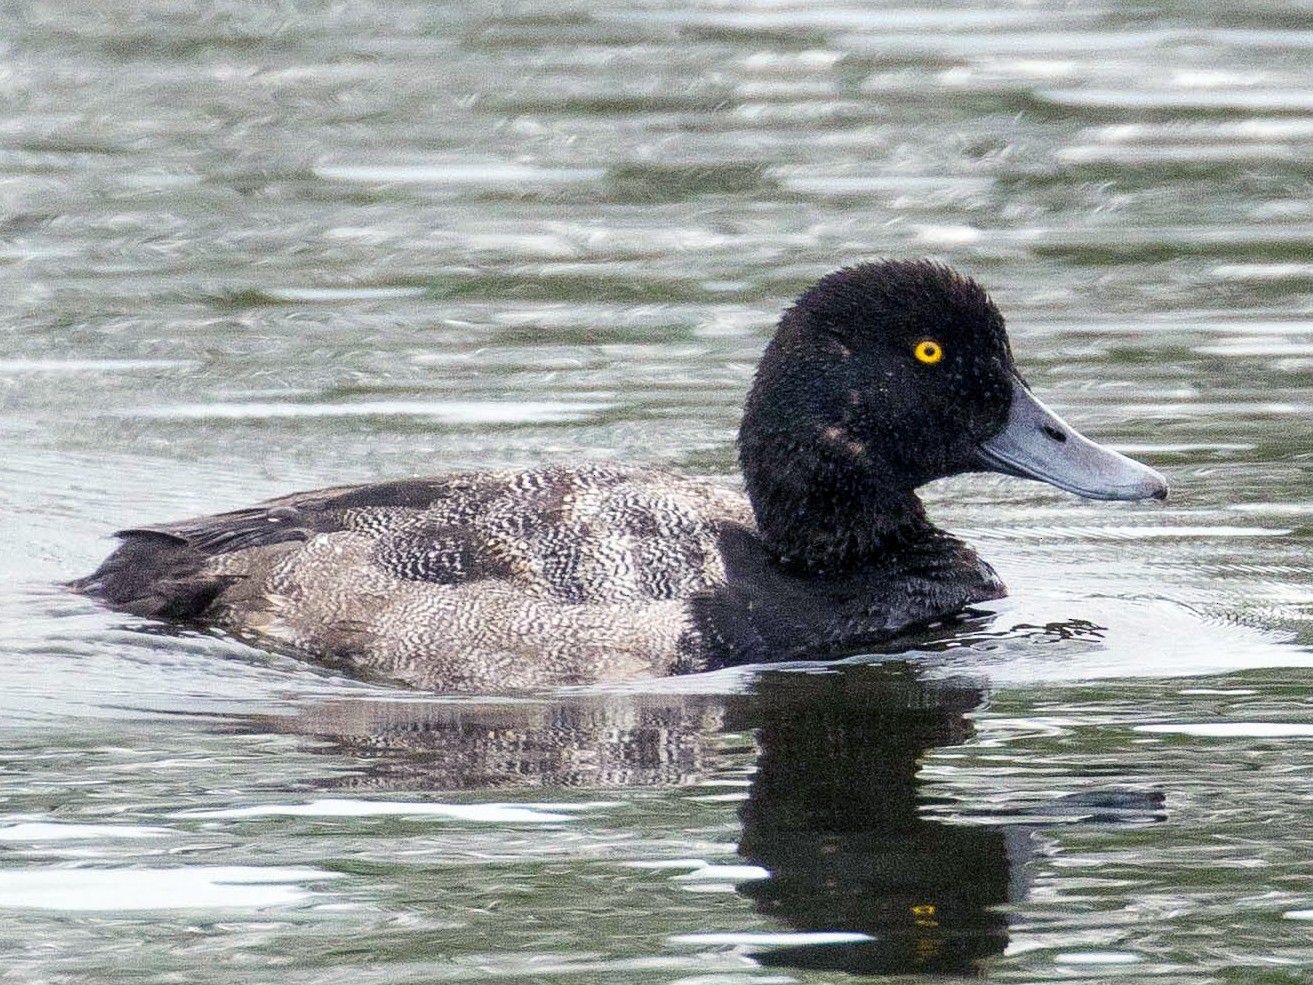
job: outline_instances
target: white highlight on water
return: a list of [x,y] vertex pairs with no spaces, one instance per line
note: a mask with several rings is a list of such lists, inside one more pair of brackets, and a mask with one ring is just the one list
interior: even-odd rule
[[387,816],[434,817],[463,821],[486,823],[557,823],[572,820],[571,816],[563,811],[590,810],[613,806],[611,802],[575,804],[520,805],[501,803],[469,804],[451,804],[431,802],[402,802],[335,799],[322,799],[303,804],[269,804],[235,808],[182,811],[170,816],[179,818],[234,819],[282,816],[305,817],[366,817]]
[[341,878],[340,874],[309,868],[232,866],[202,866],[162,869],[140,868],[56,868],[0,869],[0,908],[69,911],[115,911],[196,908],[253,908],[297,903],[313,895],[298,883]]
[[1134,731],[1153,734],[1178,734],[1211,738],[1313,738],[1313,724],[1262,722],[1218,722],[1208,723],[1155,724],[1135,726]]
[[175,833],[169,829],[161,827],[99,824],[84,824],[37,822],[23,822],[0,828],[0,842],[41,842],[75,840],[118,839],[140,839],[166,836]]

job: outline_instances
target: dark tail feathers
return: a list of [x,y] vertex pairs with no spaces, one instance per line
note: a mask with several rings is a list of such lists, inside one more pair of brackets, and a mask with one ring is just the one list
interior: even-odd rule
[[202,574],[206,555],[185,540],[163,532],[144,530],[129,530],[118,534],[124,541],[91,575],[68,583],[66,587],[75,592],[95,598],[116,610],[153,618],[185,620],[200,619],[218,595],[233,584],[234,578]]

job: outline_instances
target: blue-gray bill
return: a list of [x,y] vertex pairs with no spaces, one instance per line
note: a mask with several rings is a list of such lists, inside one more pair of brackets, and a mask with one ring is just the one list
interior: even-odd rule
[[1086,498],[1108,500],[1167,499],[1168,487],[1165,478],[1155,470],[1091,441],[1072,428],[1034,396],[1019,378],[1014,380],[1012,398],[1007,424],[1002,432],[978,446],[983,468],[1009,475],[1042,481]]

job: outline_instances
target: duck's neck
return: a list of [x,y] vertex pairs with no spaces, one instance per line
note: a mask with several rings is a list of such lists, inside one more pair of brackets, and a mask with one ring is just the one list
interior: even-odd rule
[[914,490],[891,479],[881,465],[847,447],[827,447],[825,443],[805,442],[807,435],[787,434],[761,435],[745,435],[740,438],[741,465],[761,536],[782,564],[819,573],[839,573],[874,564],[894,550],[933,529]]

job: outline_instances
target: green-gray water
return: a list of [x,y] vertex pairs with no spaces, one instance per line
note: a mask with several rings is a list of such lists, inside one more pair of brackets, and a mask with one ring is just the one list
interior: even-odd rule
[[[1313,568],[1307,549],[1313,504],[1313,12],[1280,2],[1117,4],[519,3],[93,4],[28,0],[0,11],[0,438],[0,761],[0,979],[44,983],[628,982],[727,985],[840,982],[870,975],[954,976],[975,969],[998,981],[1306,982],[1312,973]],[[1082,429],[1166,471],[1174,487],[1168,505],[1088,504],[1038,484],[976,475],[928,489],[933,516],[980,547],[1014,592],[994,616],[926,649],[817,673],[720,674],[612,692],[459,702],[369,687],[214,636],[170,633],[101,610],[52,587],[95,566],[115,528],[230,508],[296,488],[448,470],[604,458],[732,478],[738,410],[757,357],[783,304],[820,273],[862,258],[929,254],[979,277],[1009,317],[1016,355],[1039,393]]]

